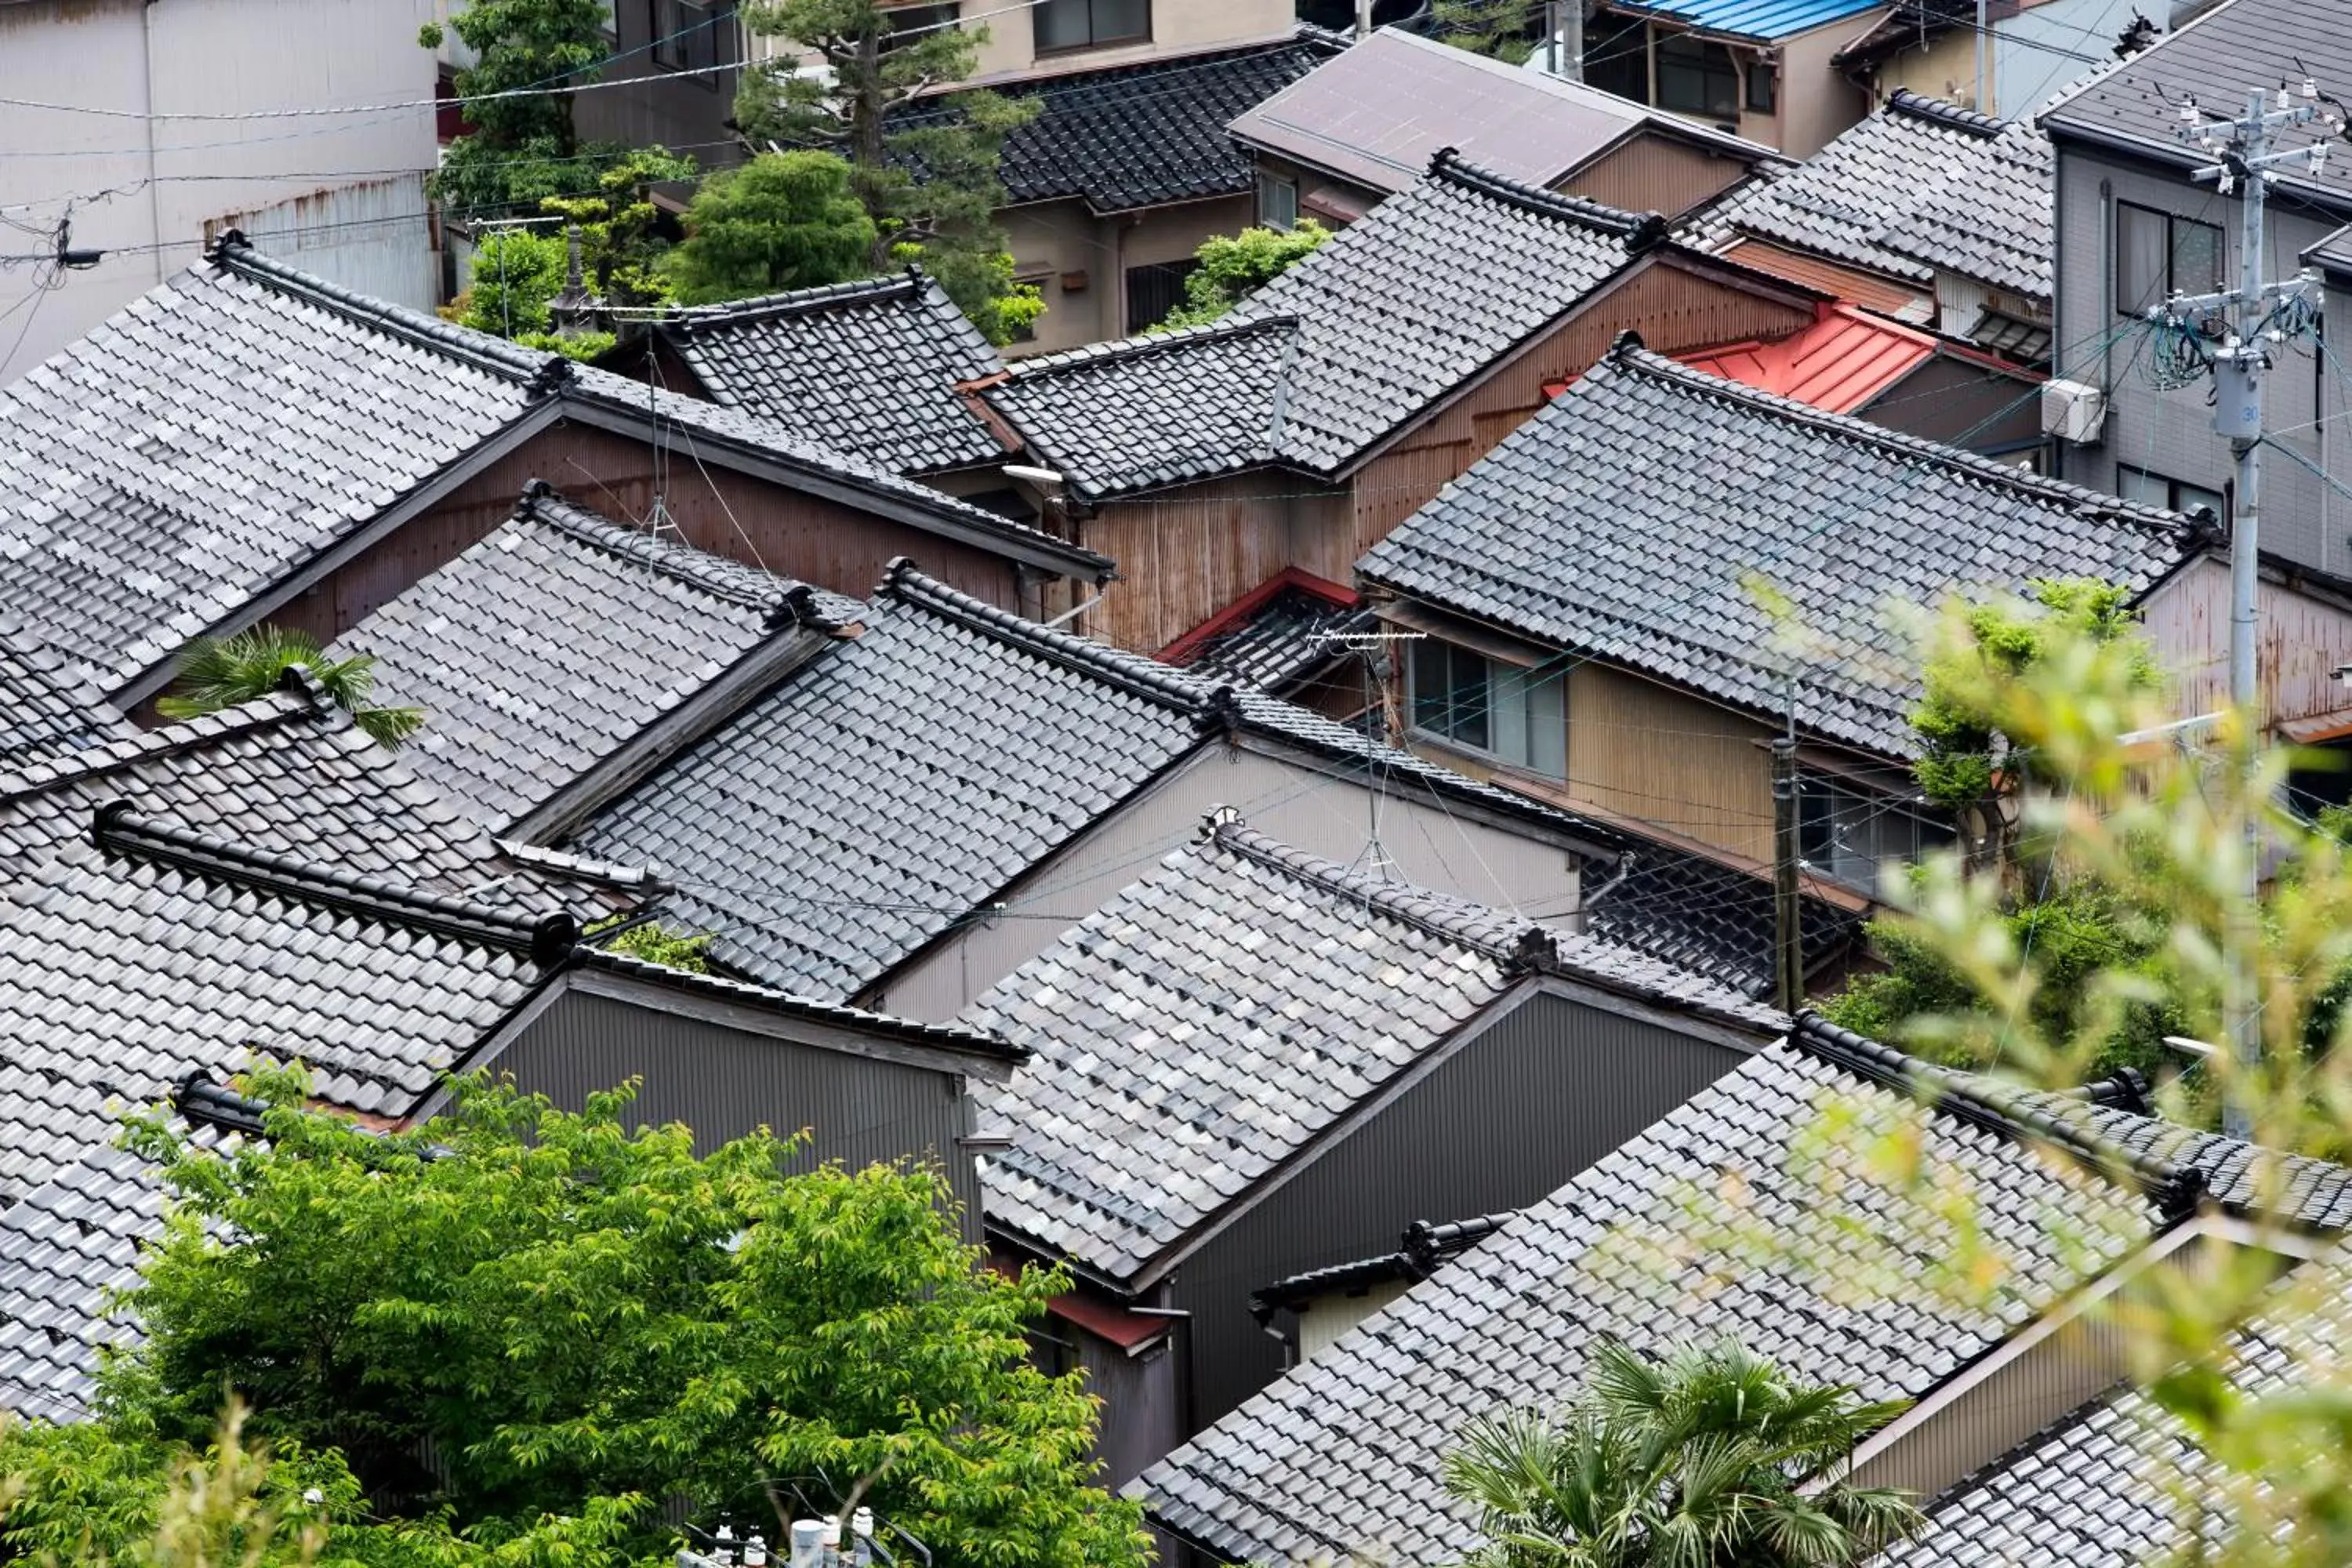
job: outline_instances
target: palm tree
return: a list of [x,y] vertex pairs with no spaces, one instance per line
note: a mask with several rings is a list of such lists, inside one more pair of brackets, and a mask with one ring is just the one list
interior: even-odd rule
[[1612,1340],[1597,1345],[1583,1393],[1556,1417],[1523,1409],[1474,1422],[1444,1463],[1447,1488],[1480,1510],[1488,1542],[1472,1560],[1480,1568],[1846,1568],[1916,1529],[1921,1516],[1899,1491],[1850,1486],[1844,1479],[1855,1444],[1901,1414],[1903,1403],[1862,1403],[1849,1387],[1805,1385],[1734,1342],[1678,1349],[1656,1364]]
[[373,685],[373,655],[327,658],[315,638],[299,630],[262,626],[223,637],[199,637],[182,654],[177,677],[178,694],[158,699],[157,709],[165,718],[184,719],[208,714],[259,698],[278,688],[289,668],[301,665],[335,704],[351,713],[355,722],[377,743],[394,749],[424,722],[422,710],[375,707],[367,701]]

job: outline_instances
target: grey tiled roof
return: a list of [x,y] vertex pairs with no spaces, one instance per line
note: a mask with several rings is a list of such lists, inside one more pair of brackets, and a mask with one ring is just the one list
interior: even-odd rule
[[835,450],[856,454],[903,474],[1002,460],[1003,449],[990,430],[952,390],[956,384],[994,374],[1003,367],[995,351],[934,280],[910,268],[908,273],[674,312],[656,331],[692,370],[709,396],[778,421]]
[[480,459],[531,419],[562,413],[635,433],[658,418],[689,449],[732,449],[785,478],[923,527],[1091,575],[1108,568],[1101,558],[902,477],[880,462],[828,448],[772,419],[666,392],[347,291],[255,252],[235,237],[0,393],[0,618],[87,665],[102,689],[113,691],[436,479]]
[[2030,122],[1998,121],[1899,89],[1883,110],[1859,122],[1794,169],[1765,169],[1702,216],[1695,226],[1705,239],[1717,246],[1745,235],[1925,284],[1941,269],[2044,301],[2051,298],[2054,249],[2054,157],[2048,138]]
[[[2039,1568],[2137,1568],[2171,1561],[2198,1536],[2210,1551],[2228,1539],[2227,1512],[2201,1510],[2191,1525],[2209,1463],[2204,1448],[2146,1392],[2125,1386],[2084,1405],[1961,1482],[1929,1505],[1930,1523],[1920,1534],[1874,1560],[1874,1568],[1983,1568],[2030,1563]],[[2287,1289],[2310,1281],[2325,1287],[2314,1310],[2289,1319],[2260,1320],[2238,1334],[2221,1367],[2230,1384],[2249,1398],[2274,1394],[2293,1386],[2306,1365],[2326,1380],[2340,1375],[2344,1346],[2352,1332],[2352,1277],[2340,1248],[2288,1280]]]
[[[1223,50],[1001,85],[1003,95],[1039,100],[1037,118],[1005,137],[999,174],[1013,205],[1076,198],[1098,214],[1109,214],[1246,192],[1254,188],[1255,164],[1225,130],[1234,118],[1307,73],[1333,49],[1327,34],[1303,27],[1297,37]],[[893,130],[934,122],[957,112],[951,94],[893,118]]]
[[1318,639],[1330,636],[1372,631],[1377,624],[1377,613],[1365,605],[1337,603],[1323,595],[1295,585],[1281,589],[1237,623],[1188,647],[1181,657],[1164,649],[1161,657],[1206,679],[1229,680],[1278,694],[1341,660],[1354,658],[1347,649]]
[[860,605],[616,524],[535,484],[507,524],[345,633],[332,652],[374,657],[375,700],[423,710],[425,722],[403,750],[403,759],[442,794],[495,828],[513,825],[766,645],[822,637],[824,617],[855,617]]
[[[1669,845],[1643,840],[1630,846],[1633,864],[1622,880],[1608,886],[1613,873],[1598,862],[1585,874],[1585,928],[1595,937],[1648,954],[1751,997],[1769,997],[1776,988],[1773,890],[1769,879]],[[1808,894],[1801,900],[1803,953],[1809,973],[1848,955],[1863,936],[1863,917]]]
[[[1527,805],[1273,698],[1227,689],[1160,663],[1027,622],[949,589],[901,562],[859,618],[863,624],[593,821],[580,837],[597,857],[654,863],[676,879],[678,922],[714,935],[713,954],[740,973],[806,995],[856,995],[1230,724],[1350,771],[1376,752],[1387,779],[1522,815]],[[1572,832],[1572,819],[1539,811],[1532,820]]]
[[975,1002],[964,1021],[1033,1047],[1038,1058],[989,1098],[992,1118],[1014,1129],[1014,1146],[989,1160],[982,1174],[988,1221],[1054,1256],[1069,1256],[1112,1280],[1130,1281],[1538,972],[1561,970],[1641,989],[1763,1036],[1786,1025],[1780,1016],[1632,953],[1412,886],[1364,877],[1228,821],[1168,858]]
[[[1591,1345],[1612,1335],[1643,1352],[1727,1332],[1806,1380],[1854,1385],[1868,1398],[1914,1397],[1937,1385],[2047,1309],[2083,1277],[2153,1231],[2156,1205],[2132,1187],[2074,1174],[2007,1132],[1985,1107],[1951,1100],[1929,1113],[1879,1070],[1800,1034],[1740,1066],[1161,1462],[1135,1483],[1157,1518],[1231,1561],[1279,1564],[1357,1555],[1409,1563],[1454,1562],[1478,1541],[1473,1515],[1445,1494],[1440,1460],[1465,1421],[1512,1405],[1554,1407],[1577,1393]],[[1991,1296],[1979,1301],[1926,1288],[1898,1297],[1862,1283],[1943,1253],[1944,1222],[1874,1184],[1824,1179],[1804,1147],[1830,1100],[1875,1118],[1916,1121],[1927,1169],[1965,1191],[2010,1268]]]
[[2187,520],[1748,388],[1623,343],[1363,557],[1359,575],[1551,646],[1620,663],[1762,714],[1783,712],[1789,653],[1750,580],[1760,577],[1790,601],[1803,641],[1795,696],[1798,723],[1833,741],[1902,758],[1916,746],[1906,716],[1918,696],[1916,653],[1889,614],[1897,605],[1932,606],[1951,592],[2021,592],[2037,577],[2096,577],[2144,591],[2198,552]]
[[[2185,170],[2211,163],[2211,153],[2177,138],[2182,103],[2192,99],[2211,118],[2243,114],[2249,89],[2267,90],[2315,78],[2322,91],[2342,92],[2342,84],[2352,78],[2352,0],[2228,0],[2158,40],[2155,47],[2104,71],[2095,72],[2044,110],[2041,120],[2053,136],[2106,143]],[[2282,203],[2325,201],[2338,218],[2352,214],[2352,164],[2338,155],[2315,178],[2299,159],[2274,170]],[[2279,148],[2301,148],[2331,139],[2324,124],[2316,121],[2280,132]]]
[[1613,278],[1662,235],[1662,222],[1506,180],[1441,153],[1429,173],[1249,297],[1213,329],[1024,360],[985,397],[1083,496],[1106,496],[1267,463],[1332,475]]
[[87,663],[108,688],[152,664],[509,425],[544,397],[546,357],[388,305],[370,313],[306,287],[300,274],[226,248],[155,289],[0,393],[0,614]]
[[20,640],[0,630],[0,760],[35,752],[69,751],[104,739],[126,737],[134,727],[71,667],[71,661],[48,647]]
[[2233,1209],[2257,1210],[2297,1225],[2330,1231],[2352,1230],[2352,1168],[2313,1157],[2269,1152],[2256,1145],[2113,1105],[2099,1105],[2085,1112],[2090,1126],[2116,1147],[2204,1172],[2206,1187],[2213,1201]]
[[94,811],[112,801],[260,849],[317,857],[358,874],[398,878],[412,885],[451,895],[509,879],[587,915],[623,906],[618,891],[599,891],[604,879],[587,868],[526,867],[409,771],[404,760],[377,747],[339,708],[299,685],[241,706],[67,753],[0,761],[0,879],[25,876],[68,843],[87,835]]

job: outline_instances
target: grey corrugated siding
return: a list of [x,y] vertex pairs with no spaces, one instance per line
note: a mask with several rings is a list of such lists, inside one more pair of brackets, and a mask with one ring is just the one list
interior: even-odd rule
[[1430,1075],[1205,1246],[1179,1273],[1174,1304],[1190,1310],[1195,1386],[1192,1428],[1207,1426],[1273,1380],[1281,1372],[1281,1346],[1259,1328],[1245,1305],[1252,1291],[1289,1274],[1394,1250],[1402,1232],[1415,1220],[1449,1221],[1520,1207],[1549,1193],[1746,1059],[1732,1047],[1562,996],[1536,993],[1496,1020]]
[[803,1047],[609,998],[572,991],[556,999],[493,1064],[524,1088],[576,1110],[589,1094],[641,1076],[634,1117],[647,1125],[681,1121],[693,1129],[701,1152],[765,1124],[783,1135],[808,1127],[814,1135],[803,1163],[837,1161],[850,1167],[904,1159],[934,1162],[949,1170],[969,1240],[979,1239],[977,1177],[970,1152],[956,1143],[967,1122],[961,1075]]

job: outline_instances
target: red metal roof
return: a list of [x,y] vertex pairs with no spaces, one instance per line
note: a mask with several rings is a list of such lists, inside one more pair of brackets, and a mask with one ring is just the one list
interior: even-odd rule
[[1682,363],[1834,413],[1853,414],[1937,353],[1937,341],[1933,335],[1867,313],[1848,304],[1827,308],[1813,326],[1775,342],[1751,342],[1682,355]]

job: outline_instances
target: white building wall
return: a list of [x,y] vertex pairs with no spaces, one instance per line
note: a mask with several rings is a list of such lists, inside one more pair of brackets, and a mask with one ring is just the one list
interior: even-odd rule
[[[420,181],[436,162],[434,56],[416,42],[434,0],[26,0],[0,5],[0,95],[115,112],[104,114],[0,106],[1,255],[22,256],[48,248],[46,237],[69,210],[74,246],[110,252],[93,268],[65,273],[32,298],[52,268],[22,263],[0,268],[0,384],[12,380],[200,256],[208,222],[250,217],[332,279],[425,308],[437,297]],[[155,113],[222,112],[396,102],[419,106],[372,114],[228,121],[151,120]]]

